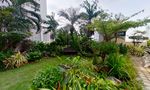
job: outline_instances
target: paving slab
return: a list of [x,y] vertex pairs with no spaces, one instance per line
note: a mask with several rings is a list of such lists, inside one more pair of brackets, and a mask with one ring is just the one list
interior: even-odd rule
[[135,68],[137,69],[140,80],[142,80],[142,81],[144,85],[144,90],[150,90],[150,68],[146,68],[143,66],[143,62],[144,62],[143,58],[139,57],[132,57],[132,59],[134,62]]

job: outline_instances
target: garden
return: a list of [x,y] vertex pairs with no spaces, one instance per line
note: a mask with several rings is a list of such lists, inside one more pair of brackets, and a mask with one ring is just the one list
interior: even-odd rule
[[[75,8],[70,8],[65,10],[61,10],[58,15],[64,18],[71,23],[66,26],[58,29],[59,24],[54,15],[47,16],[48,20],[43,22],[48,25],[47,30],[45,33],[52,32],[51,38],[55,39],[52,43],[37,42],[33,41],[28,38],[32,35],[30,29],[36,28],[38,34],[42,28],[40,24],[42,21],[39,15],[34,12],[22,8],[22,5],[29,2],[36,7],[37,3],[32,0],[12,0],[11,2],[12,4],[7,7],[0,7],[0,89],[5,90],[143,90],[143,85],[142,81],[138,80],[137,70],[134,66],[132,56],[140,57],[144,56],[146,50],[150,45],[149,40],[146,46],[142,46],[133,42],[133,45],[128,45],[120,43],[116,43],[119,37],[118,32],[145,25],[150,22],[150,20],[147,18],[143,20],[132,21],[129,19],[137,15],[142,12],[135,13],[131,16],[127,17],[121,14],[111,14],[102,9],[99,9],[97,0],[90,2],[88,0],[84,0],[82,4],[81,3],[81,8],[85,10],[85,12],[79,12],[79,10]],[[93,32],[97,32],[103,36],[103,41],[95,41],[90,37],[95,33]],[[80,30],[76,30],[75,25],[80,24]],[[30,13],[34,18],[28,16]]]

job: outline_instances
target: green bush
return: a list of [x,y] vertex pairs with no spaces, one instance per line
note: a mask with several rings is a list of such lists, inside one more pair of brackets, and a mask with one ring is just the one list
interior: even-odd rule
[[102,59],[104,61],[107,55],[114,53],[117,53],[119,50],[117,44],[110,42],[103,42],[99,44],[101,45],[99,47],[100,55],[100,56]]
[[119,49],[119,53],[122,54],[126,55],[128,53],[128,49],[126,45],[120,44],[118,45]]
[[56,88],[58,83],[62,81],[62,76],[63,78],[62,74],[63,75],[59,68],[55,67],[49,67],[43,71],[39,72],[35,78],[34,80],[33,78],[32,87],[33,89],[37,90],[39,88],[50,88],[48,89],[53,90],[53,86],[54,87]]
[[140,57],[144,55],[144,47],[140,46],[136,46],[130,45],[129,47],[128,45],[128,50],[130,55],[136,56]]
[[150,47],[150,40],[147,41],[147,46]]
[[56,42],[51,42],[53,43],[47,44],[47,47],[46,52],[48,52],[50,56],[54,56],[59,55],[62,53],[63,47],[63,46],[57,44]]
[[100,53],[100,51],[101,43],[95,42],[97,41],[92,41],[91,44],[91,48],[94,55],[99,55]]
[[[48,68],[43,71],[39,73],[33,81],[32,88],[35,90],[36,90],[39,88],[47,88],[50,90],[127,90],[143,90],[137,85],[142,85],[138,83],[140,82],[135,81],[136,77],[135,76],[135,70],[133,70],[133,66],[128,58],[122,55],[116,54],[111,54],[105,62],[104,64],[108,65],[110,67],[110,71],[108,74],[104,73],[100,74],[94,71],[92,63],[92,61],[86,60],[81,60],[81,58],[79,57],[71,58],[73,57],[69,58],[63,59],[65,58],[58,58],[61,60],[65,60],[65,64],[63,64],[59,65],[59,69],[57,66]],[[108,75],[116,77],[121,80],[121,83],[119,83],[115,81],[108,78]],[[132,78],[130,81],[128,77]],[[66,63],[67,61],[67,65]]]
[[5,51],[1,51],[0,54],[0,61],[10,57],[12,54],[13,56],[13,51],[11,50],[7,50]]
[[56,45],[64,46],[69,45],[71,40],[71,37],[69,33],[67,32],[69,31],[65,31],[61,30],[57,32],[59,33],[56,34],[56,37],[55,42],[58,44]]
[[80,53],[84,56],[93,56],[93,51],[91,46],[93,42],[92,40],[86,37],[82,37],[82,39],[80,41]]
[[33,51],[35,52],[29,52],[27,55],[28,62],[29,61],[34,61],[38,60],[42,58],[42,56],[41,52],[37,51]]
[[27,59],[19,52],[17,53],[14,55],[13,55],[9,58],[8,58],[5,60],[3,62],[5,66],[5,68],[9,69],[14,68],[18,67],[16,68],[18,68],[28,63]]
[[0,44],[0,50],[14,49],[16,49],[13,47],[16,47],[18,43],[19,42],[30,36],[30,34],[28,33],[17,31],[13,31],[9,32],[0,32],[0,41],[1,39]]
[[36,42],[35,41],[35,46],[34,44],[29,52],[37,52],[37,51],[41,53],[43,57],[44,56],[53,56],[60,55],[62,51],[63,47],[57,44],[57,42],[53,41],[55,42],[50,43]]
[[71,90],[69,89],[74,90],[117,90],[117,83],[116,85],[113,81],[105,79],[100,78],[96,75],[90,75],[86,73],[87,72],[80,70],[82,69],[72,69],[74,70],[70,70],[66,72],[66,76],[64,80],[62,85],[61,90]]
[[112,42],[102,42],[100,45],[100,53],[107,53],[105,54],[117,53],[118,51],[118,49],[117,44],[116,44]]
[[119,79],[124,80],[130,80],[135,78],[136,76],[136,71],[133,66],[132,63],[129,58],[125,57],[125,56],[114,53],[115,54],[110,54],[106,60],[105,64],[110,68],[110,71],[108,73],[109,76],[113,76]]
[[12,55],[13,55],[13,54],[12,50],[5,50],[7,51],[0,52],[0,71],[4,70],[5,69],[5,65],[4,65],[3,61],[8,58]]
[[47,47],[46,48],[46,43],[40,42],[34,42],[34,44],[31,49],[30,51],[37,51],[44,52],[45,51]]
[[125,90],[143,90],[143,86],[142,81],[139,81],[135,79],[131,80],[126,82],[124,82],[118,87],[125,88],[127,89]]

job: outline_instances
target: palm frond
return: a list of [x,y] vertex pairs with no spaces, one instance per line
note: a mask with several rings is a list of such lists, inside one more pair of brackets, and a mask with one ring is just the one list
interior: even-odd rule
[[66,11],[63,10],[59,12],[59,16],[61,16],[67,19],[68,20],[70,20],[69,16],[66,12]]
[[48,20],[44,23],[48,25],[47,29],[49,29],[44,33],[46,34],[52,31],[54,34],[55,32],[55,31],[59,25],[59,24],[55,19],[53,15],[49,16],[47,16]]
[[80,14],[81,19],[88,20],[88,14],[83,12]]
[[32,0],[11,0],[12,4],[15,5],[20,6],[26,3],[30,3],[34,5],[35,6],[39,5],[38,4],[36,1]]
[[30,20],[33,24],[34,22],[34,24],[37,28],[37,32],[38,34],[41,30],[41,24],[37,21],[39,20],[29,17],[28,16],[28,20]]
[[37,13],[33,11],[26,10],[26,14],[27,13],[31,14],[32,17],[37,18],[37,19],[39,23],[42,22],[41,16]]

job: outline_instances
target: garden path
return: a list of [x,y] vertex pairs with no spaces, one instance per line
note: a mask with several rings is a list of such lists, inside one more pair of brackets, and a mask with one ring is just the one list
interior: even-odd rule
[[132,59],[134,62],[135,66],[138,71],[139,79],[142,80],[142,81],[144,85],[144,90],[150,90],[150,68],[145,68],[143,62],[144,60],[140,57],[132,57]]

